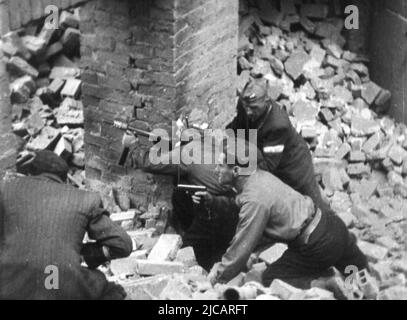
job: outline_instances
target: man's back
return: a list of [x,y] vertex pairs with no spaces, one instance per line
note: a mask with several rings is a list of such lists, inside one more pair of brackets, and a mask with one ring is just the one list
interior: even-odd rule
[[[2,206],[1,211],[3,222],[3,227],[0,231],[1,246],[0,255],[0,298],[35,299],[84,299],[97,298],[103,289],[98,287],[98,285],[107,283],[103,274],[80,267],[80,251],[82,247],[82,241],[92,215],[101,203],[98,195],[89,192],[81,191],[43,176],[17,178],[1,185],[0,194]],[[55,266],[58,274],[53,274],[59,283],[58,290],[48,290],[45,286],[46,280]],[[91,282],[96,286],[92,288],[88,286]]]

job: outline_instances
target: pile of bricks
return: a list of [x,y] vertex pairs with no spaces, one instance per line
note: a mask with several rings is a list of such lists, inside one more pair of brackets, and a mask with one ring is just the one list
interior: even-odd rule
[[85,159],[84,154],[84,123],[83,106],[80,100],[80,91],[81,85],[79,63],[80,36],[79,25],[79,8],[68,11],[62,11],[59,18],[60,25],[58,29],[52,29],[40,22],[35,22],[23,29],[5,34],[0,40],[0,48],[3,52],[10,79],[10,86],[13,122],[13,132],[25,141],[25,150],[51,150],[66,160],[71,166],[70,178],[72,183],[83,188],[84,176],[83,172]]
[[293,125],[307,142],[313,155],[315,168],[323,193],[334,209],[360,241],[360,247],[368,257],[382,291],[396,285],[406,286],[405,272],[401,272],[399,266],[407,267],[406,260],[407,178],[407,127],[384,115],[390,106],[391,93],[370,79],[367,64],[369,58],[346,50],[343,10],[335,1],[259,1],[241,1],[241,9],[238,62],[239,66],[239,90],[250,78],[262,76],[269,81],[269,96],[287,110]]

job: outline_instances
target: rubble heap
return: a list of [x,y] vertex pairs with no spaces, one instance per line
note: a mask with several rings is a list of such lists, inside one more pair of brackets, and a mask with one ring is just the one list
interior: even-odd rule
[[1,38],[0,47],[7,60],[7,68],[10,76],[11,88],[11,99],[13,115],[13,132],[24,140],[25,150],[51,150],[66,160],[71,165],[70,178],[71,182],[79,187],[84,187],[84,123],[83,106],[80,100],[80,90],[81,86],[80,71],[78,66],[80,45],[79,16],[79,8],[69,10],[60,13],[60,29],[51,29],[36,21],[22,30],[7,33]]

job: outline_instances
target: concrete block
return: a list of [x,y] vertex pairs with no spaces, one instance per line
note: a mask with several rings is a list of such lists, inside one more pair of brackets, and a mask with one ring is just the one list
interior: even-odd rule
[[148,260],[139,260],[137,263],[137,273],[140,275],[147,276],[163,274],[167,274],[168,275],[176,273],[184,273],[188,271],[188,268],[184,264],[179,262],[165,261],[159,261],[147,259]]
[[309,60],[310,60],[310,56],[304,51],[302,50],[298,50],[293,53],[288,59],[285,63],[285,68],[287,73],[293,80],[297,80],[303,73],[304,69],[304,67]]
[[61,138],[58,143],[54,150],[54,154],[55,153],[66,161],[70,161],[69,160],[72,156],[72,146],[70,142],[64,138]]
[[116,213],[114,213],[110,215],[110,219],[115,222],[120,222],[128,220],[134,220],[134,219],[136,215],[136,211],[134,210],[129,210],[131,211]]
[[381,132],[377,132],[369,138],[363,145],[362,148],[363,152],[367,153],[371,153],[373,151],[379,146],[381,141],[382,141],[383,136]]
[[370,175],[371,171],[371,168],[367,165],[362,164],[364,163],[358,163],[354,164],[350,164],[347,169],[347,173],[352,177],[353,176],[358,176],[358,177],[362,176],[366,176]]
[[182,245],[182,238],[178,235],[168,234],[164,234],[160,236],[160,237],[157,243],[154,247],[150,253],[148,257],[149,260],[164,261],[172,260],[176,258],[177,252]]
[[76,68],[66,67],[61,67],[57,66],[52,68],[49,78],[51,79],[55,79],[57,78],[61,79],[65,79],[65,80],[78,77],[80,74],[80,70]]
[[64,87],[61,92],[61,94],[63,97],[68,96],[66,97],[78,98],[80,91],[81,84],[81,80],[75,79],[67,79]]
[[52,128],[54,127],[47,126],[41,130],[41,133],[34,140],[30,141],[27,145],[27,149],[36,151],[39,150],[43,150],[48,149],[53,147],[60,137],[60,129]]
[[289,300],[292,295],[301,293],[303,290],[294,287],[278,279],[275,279],[271,284],[269,289],[269,293],[274,296],[276,296],[284,300]]

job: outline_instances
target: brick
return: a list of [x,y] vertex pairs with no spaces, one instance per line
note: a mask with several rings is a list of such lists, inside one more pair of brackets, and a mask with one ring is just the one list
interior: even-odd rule
[[292,286],[278,279],[275,279],[271,284],[269,288],[269,294],[276,296],[284,300],[289,300],[293,295],[298,294],[302,292],[302,290]]
[[363,85],[362,92],[362,98],[371,106],[379,94],[382,89],[376,84],[372,81],[368,83]]
[[332,112],[327,108],[322,108],[319,114],[320,117],[322,121],[326,124],[334,120],[334,116]]
[[349,156],[349,161],[352,163],[364,162],[366,161],[366,157],[364,153],[360,151],[352,151]]
[[388,155],[388,156],[396,165],[400,165],[404,162],[403,161],[407,156],[407,152],[401,147],[397,145],[393,145],[390,149]]
[[360,241],[359,240],[358,245],[361,250],[366,256],[368,260],[374,263],[384,260],[387,255],[388,251],[388,249],[365,241]]
[[180,249],[177,253],[177,255],[175,261],[180,262],[189,267],[191,267],[195,265],[197,265],[196,257],[195,256],[194,249],[191,247],[187,247]]
[[122,259],[115,259],[111,261],[110,265],[110,269],[114,275],[121,276],[135,275],[137,272],[137,262],[140,258],[139,254],[135,252],[133,252],[130,256]]
[[66,28],[70,27],[73,28],[78,28],[79,24],[79,17],[77,14],[73,14],[67,11],[62,11],[59,18],[59,22],[61,27]]
[[318,135],[317,130],[315,128],[311,127],[303,127],[301,131],[301,136],[305,139],[313,139],[317,137]]
[[127,220],[134,220],[134,219],[136,215],[136,211],[134,210],[130,210],[132,211],[123,212],[112,214],[110,215],[110,219],[113,221],[117,222],[121,222]]
[[371,153],[373,151],[379,146],[383,136],[381,133],[382,132],[378,132],[373,135],[363,144],[362,148],[363,152],[367,153]]
[[164,261],[168,260],[172,260],[176,258],[177,251],[178,251],[182,244],[182,240],[180,236],[176,235],[165,234],[160,236],[159,240],[150,253],[148,257],[148,260]]
[[347,143],[343,143],[339,148],[336,153],[335,156],[336,159],[341,160],[346,157],[346,156],[350,151],[351,153],[351,148],[349,144]]
[[166,261],[159,261],[147,259],[148,260],[141,260],[137,261],[137,271],[139,275],[147,276],[163,274],[168,274],[166,275],[177,273],[184,273],[187,271],[187,267],[182,263],[178,262]]
[[60,137],[60,129],[56,129],[52,127],[47,126],[41,130],[41,133],[34,140],[30,141],[27,145],[27,149],[36,151],[37,150],[43,150],[48,149],[53,147]]
[[354,136],[365,136],[369,135],[374,134],[380,131],[380,124],[379,124],[374,120],[368,120],[358,117],[354,116],[351,120],[351,131]]
[[279,259],[287,249],[287,245],[278,243],[272,246],[264,251],[259,255],[259,259],[269,265],[273,263]]
[[39,74],[37,70],[31,65],[21,58],[17,56],[15,56],[10,59],[7,63],[7,67],[10,73],[16,76],[19,76],[28,75],[34,78],[37,78]]
[[72,147],[71,143],[64,138],[61,138],[58,143],[54,150],[54,154],[55,153],[66,161],[70,161],[69,160],[72,156]]
[[50,91],[54,94],[59,94],[63,87],[65,82],[63,79],[62,79],[57,78],[53,80],[48,87]]
[[[390,91],[385,89],[382,89],[376,97],[374,102],[375,106],[380,107],[384,107],[390,100],[392,96]],[[385,111],[385,109],[380,111]]]
[[27,102],[31,95],[35,90],[36,85],[32,78],[27,75],[17,79],[11,83],[10,88],[11,94],[10,98],[12,103],[23,103]]
[[81,83],[81,80],[75,79],[67,79],[64,87],[61,92],[61,94],[64,98],[65,96],[70,97],[77,98],[79,95]]
[[28,49],[30,53],[36,56],[43,52],[46,46],[46,44],[45,40],[39,37],[28,35],[25,36],[21,38],[21,39],[26,48]]
[[306,52],[302,50],[298,50],[291,55],[285,63],[285,68],[287,73],[292,79],[297,80],[303,73],[305,64],[310,60],[310,57]]
[[353,227],[356,222],[357,224],[357,219],[351,212],[347,211],[343,212],[341,212],[337,213],[337,214],[341,220],[345,223],[346,227],[351,228]]
[[328,5],[322,4],[302,4],[301,7],[301,14],[307,17],[312,18],[320,19],[324,19],[328,16],[329,9]]
[[52,79],[57,79],[55,78],[63,79],[68,80],[66,79],[74,78],[78,77],[80,74],[80,70],[75,68],[64,67],[54,66],[51,71],[51,73],[49,77]]

